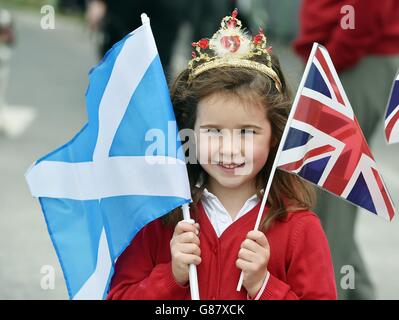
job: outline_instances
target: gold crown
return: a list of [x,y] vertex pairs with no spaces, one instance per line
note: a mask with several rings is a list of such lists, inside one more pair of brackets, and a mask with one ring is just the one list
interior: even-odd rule
[[[210,39],[203,38],[197,42],[193,42],[192,45],[195,51],[192,52],[192,59],[188,62],[189,76],[189,81],[192,81],[195,77],[204,72],[211,69],[228,66],[239,67],[257,70],[265,74],[273,80],[278,91],[282,93],[282,87],[281,82],[277,74],[272,68],[271,55],[271,47],[267,47],[267,39],[262,29],[252,38],[243,31],[241,21],[237,19],[238,12],[236,8],[230,16],[222,18],[221,27]],[[257,56],[264,56],[266,59],[266,63],[258,62],[250,59]]]

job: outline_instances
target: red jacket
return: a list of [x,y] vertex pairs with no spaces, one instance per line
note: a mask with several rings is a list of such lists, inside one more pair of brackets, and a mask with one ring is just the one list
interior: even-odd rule
[[[339,72],[352,67],[363,57],[367,55],[394,55],[399,54],[399,1],[395,0],[303,0],[300,12],[300,29],[298,38],[294,43],[294,49],[301,57],[306,62],[310,53],[313,42],[317,42],[325,46],[330,54],[337,70]],[[343,29],[341,26],[341,19],[347,15],[347,11],[341,12],[341,8],[348,4],[354,8],[354,13],[355,29]]]
[[[289,214],[285,221],[278,221],[267,231],[266,235],[270,245],[271,254],[268,266],[270,277],[260,299],[336,299],[336,292],[333,269],[328,244],[318,218],[314,213],[306,211]],[[190,299],[190,291],[188,286],[180,286],[174,279],[171,269],[170,241],[173,233],[173,228],[169,226],[163,226],[161,220],[157,219],[142,229],[123,253],[117,261],[108,299]],[[247,299],[247,293],[244,287],[237,293],[236,286],[241,272],[235,265],[239,248],[247,233],[253,229],[260,206],[259,202],[256,207],[229,226],[222,235],[218,238],[201,204],[199,204],[200,243],[202,262],[197,268],[200,294],[201,299],[208,300]]]

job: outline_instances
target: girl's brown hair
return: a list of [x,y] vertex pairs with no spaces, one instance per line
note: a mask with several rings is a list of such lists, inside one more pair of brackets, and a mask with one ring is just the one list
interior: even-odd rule
[[[277,58],[272,55],[272,63],[274,71],[278,74],[282,84],[282,92],[277,91],[273,80],[264,74],[255,70],[238,67],[224,67],[207,70],[189,82],[189,69],[184,70],[177,78],[171,88],[171,97],[174,108],[178,129],[193,129],[196,121],[197,108],[199,101],[215,93],[225,93],[235,95],[244,101],[255,100],[265,105],[266,115],[272,126],[272,141],[269,156],[265,165],[257,175],[256,184],[258,196],[262,196],[261,191],[266,185],[285,125],[288,117],[292,102],[290,90],[288,89]],[[296,176],[280,170],[276,170],[271,188],[268,197],[269,212],[261,223],[261,230],[266,231],[275,219],[283,220],[289,212],[310,209],[314,206],[315,196],[314,188],[308,183]],[[197,204],[201,197],[206,184],[207,174],[199,163],[188,163],[187,166],[193,202],[190,206],[197,215]],[[174,225],[182,219],[181,208],[177,208],[163,218],[164,223]],[[201,176],[204,180],[201,186],[196,185]],[[259,56],[256,61],[265,63]]]

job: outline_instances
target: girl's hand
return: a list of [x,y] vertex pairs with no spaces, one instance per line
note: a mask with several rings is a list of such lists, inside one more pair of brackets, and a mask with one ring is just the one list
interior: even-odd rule
[[270,256],[270,249],[268,241],[264,233],[260,231],[256,230],[248,232],[246,240],[242,242],[238,255],[238,258],[236,262],[236,266],[243,271],[243,285],[246,289],[250,297],[253,298],[260,289],[267,274],[267,267]]
[[193,264],[197,265],[201,263],[201,258],[200,241],[198,236],[199,232],[199,223],[191,224],[185,221],[180,221],[176,226],[170,243],[172,262],[172,271],[176,282],[183,286],[186,285],[189,279],[189,264]]

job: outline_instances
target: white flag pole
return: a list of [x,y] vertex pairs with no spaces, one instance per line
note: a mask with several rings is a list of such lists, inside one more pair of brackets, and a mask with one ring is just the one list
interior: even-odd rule
[[[190,264],[189,267],[189,279],[190,287],[191,299],[194,300],[200,300],[199,293],[198,281],[197,272],[196,266],[194,264]],[[195,221],[190,218],[189,205],[185,204],[182,206],[184,222],[185,221],[189,223],[195,223],[193,222]]]
[[146,13],[142,13],[141,16],[141,20],[143,25],[148,23],[149,25],[150,21],[150,20]]
[[[195,265],[190,263],[189,268],[189,278],[191,297],[192,300],[199,300],[199,292],[198,283],[197,270]],[[189,205],[185,203],[182,207],[184,220],[189,223],[195,223],[193,222],[195,221],[190,218]],[[149,24],[150,20],[147,14],[143,13],[142,15],[141,13],[141,20],[143,25],[145,24]]]
[[[258,230],[260,222],[266,203],[271,186],[280,155],[286,139],[289,130],[290,124],[295,113],[299,99],[301,94],[300,94],[305,84],[305,81],[312,63],[313,57],[319,44],[314,43],[306,66],[300,83],[292,106],[290,113],[285,126],[275,158],[273,164],[263,196],[261,206],[257,218],[255,225],[254,230]],[[240,291],[242,286],[243,280],[243,272],[241,272],[239,280],[237,286],[236,290]]]
[[[197,273],[197,268],[194,264],[190,264],[189,269],[190,288],[191,296],[191,300],[199,300],[198,280]],[[183,219],[189,223],[195,223],[193,222],[195,221],[190,218],[190,210],[188,205],[187,203],[182,206],[183,212]],[[150,19],[145,13],[141,13],[141,21],[144,26],[144,24],[148,24],[150,23]]]

